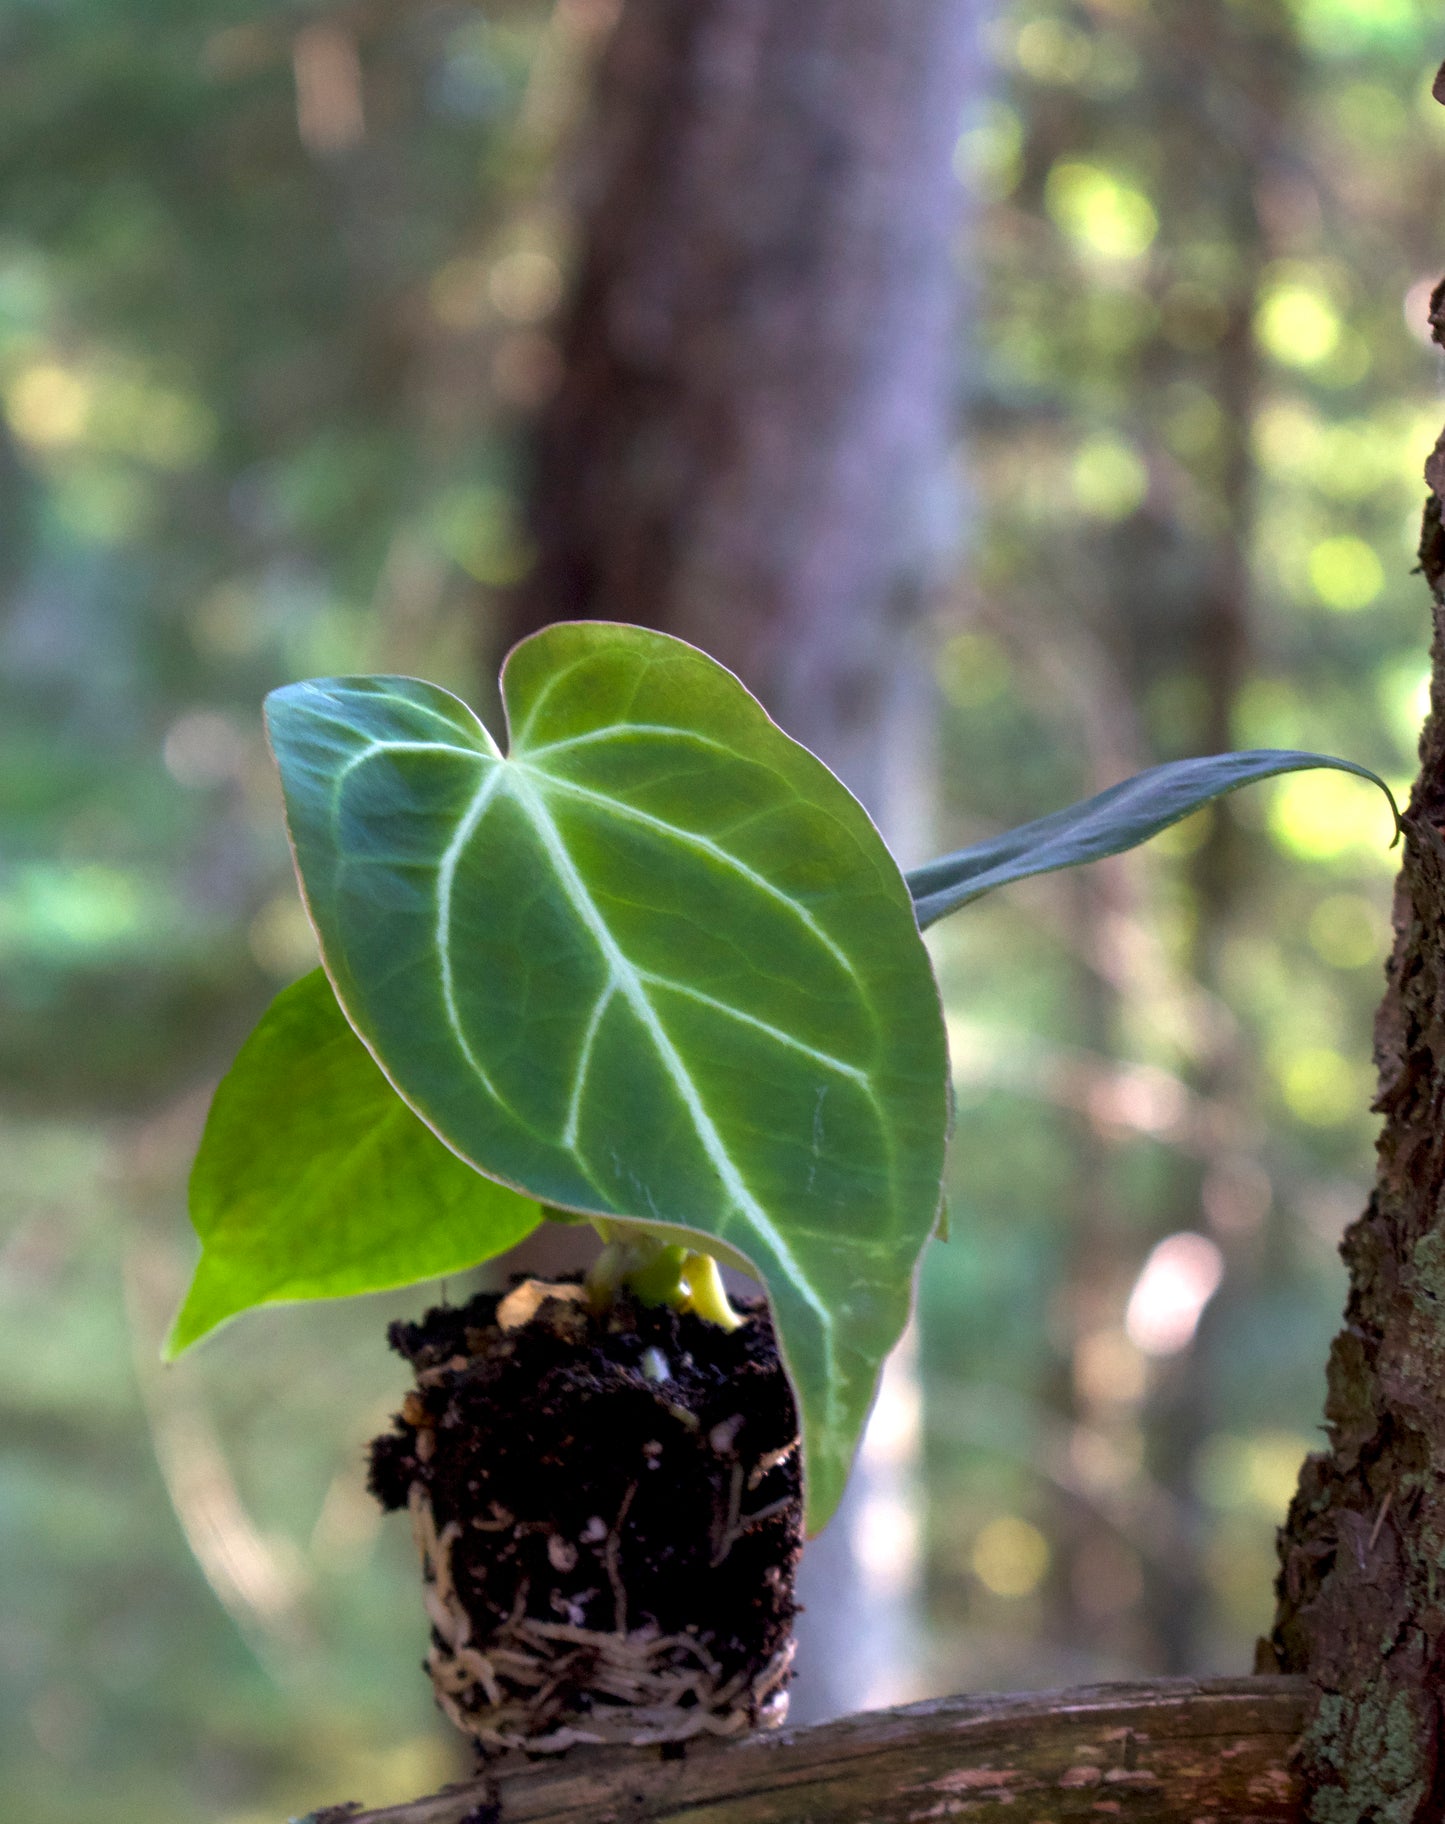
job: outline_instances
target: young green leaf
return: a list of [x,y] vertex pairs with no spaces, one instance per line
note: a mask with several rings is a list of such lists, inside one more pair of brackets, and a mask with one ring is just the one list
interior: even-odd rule
[[481,1175],[451,1152],[397,1096],[344,1017],[322,971],[316,970],[280,993],[247,1041],[214,1098],[190,1183],[190,1213],[204,1250],[165,1349],[172,1358],[229,1317],[262,1303],[372,1292],[465,1270],[516,1244],[542,1220],[538,1205]]
[[1149,769],[1082,802],[911,870],[907,878],[921,929],[996,888],[1025,877],[1075,866],[1131,849],[1214,800],[1255,781],[1295,771],[1328,768],[1352,774],[1377,784],[1388,798],[1398,827],[1398,811],[1389,788],[1374,772],[1346,760],[1294,750],[1250,750],[1165,763]]
[[448,1143],[483,1171],[561,1209],[623,1221],[749,1264],[766,1283],[800,1402],[812,1526],[836,1505],[884,1356],[906,1324],[915,1266],[937,1218],[947,1121],[947,1055],[938,995],[903,878],[861,807],[813,756],[785,736],[731,674],[689,645],[636,628],[590,623],[552,625],[513,650],[502,675],[511,746],[505,757],[470,710],[444,690],[408,679],[322,680],[274,692],[267,710],[302,887],[340,1003],[401,1094]]

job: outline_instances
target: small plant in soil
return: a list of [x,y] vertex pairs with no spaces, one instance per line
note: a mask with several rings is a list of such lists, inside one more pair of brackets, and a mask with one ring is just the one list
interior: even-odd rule
[[[502,673],[507,749],[447,691],[409,678],[320,679],[273,692],[266,709],[298,875],[324,966],[280,994],[218,1088],[190,1184],[201,1258],[167,1346],[174,1355],[247,1307],[375,1291],[457,1273],[499,1255],[544,1222],[591,1223],[604,1245],[584,1279],[520,1286],[392,1330],[417,1379],[392,1432],[373,1447],[373,1488],[386,1505],[411,1509],[426,1574],[432,1675],[442,1707],[483,1746],[561,1747],[579,1739],[656,1741],[744,1727],[780,1714],[789,1661],[793,1568],[802,1540],[835,1509],[886,1357],[908,1321],[918,1260],[940,1225],[950,1106],[945,1025],[922,929],[1005,883],[1123,851],[1249,781],[1321,765],[1375,778],[1347,760],[1267,749],[1166,763],[1063,811],[902,874],[863,809],[820,761],[781,732],[733,675],[685,643],[632,627],[582,622],[551,626],[513,649]],[[733,1305],[719,1265],[756,1279],[766,1295]]]

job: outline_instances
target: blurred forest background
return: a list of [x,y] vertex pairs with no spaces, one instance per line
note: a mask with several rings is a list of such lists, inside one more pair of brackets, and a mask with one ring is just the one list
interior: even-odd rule
[[[329,10],[262,0],[10,0],[0,17],[0,1752],[8,1805],[32,1824],[258,1824],[330,1799],[410,1797],[459,1765],[430,1705],[410,1540],[364,1494],[360,1452],[403,1388],[381,1331],[436,1291],[250,1317],[166,1372],[157,1345],[192,1260],[183,1182],[213,1081],[272,992],[312,964],[257,713],[267,688],[320,671],[414,670],[480,700],[503,599],[533,564],[521,503],[525,427],[558,378],[553,324],[570,258],[566,156],[608,0],[353,0]],[[942,848],[1055,808],[1152,761],[1239,744],[1335,750],[1408,784],[1427,683],[1425,590],[1412,576],[1424,461],[1443,415],[1425,301],[1445,255],[1445,114],[1428,94],[1445,42],[1427,0],[996,0],[981,21],[988,79],[958,121],[957,491],[937,508],[957,560],[931,620]],[[1378,796],[1343,776],[1293,776],[1192,820],[1135,857],[1009,891],[938,930],[958,1095],[950,1241],[927,1260],[922,1312],[926,1636],[915,1691],[1063,1684],[1142,1672],[1241,1669],[1271,1612],[1273,1533],[1315,1429],[1345,1281],[1334,1250],[1371,1173],[1369,1024],[1381,984],[1393,860]]]

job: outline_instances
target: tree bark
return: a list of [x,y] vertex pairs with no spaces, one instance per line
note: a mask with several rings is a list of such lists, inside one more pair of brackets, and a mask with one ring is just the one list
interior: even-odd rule
[[1249,1678],[1097,1687],[1064,1693],[944,1700],[705,1749],[670,1762],[634,1751],[595,1750],[551,1765],[523,1764],[406,1804],[367,1812],[335,1806],[299,1824],[615,1824],[894,1824],[961,1818],[973,1824],[1102,1824],[1303,1824],[1302,1789],[1290,1758],[1307,1697],[1303,1679]]
[[[1376,1027],[1377,1109],[1384,1117],[1374,1195],[1341,1244],[1351,1279],[1344,1326],[1330,1353],[1326,1410],[1330,1448],[1307,1460],[1280,1542],[1279,1600],[1274,1635],[1260,1646],[1263,1667],[1307,1673],[1316,1692],[1303,1741],[1304,1770],[1313,1792],[1311,1815],[1320,1824],[1411,1824],[1445,1817],[1445,1758],[1441,1755],[1445,1657],[1445,936],[1445,525],[1445,439],[1443,435],[1425,469],[1431,492],[1425,511],[1419,561],[1434,598],[1431,711],[1420,742],[1421,769],[1405,817],[1404,853],[1394,903],[1395,941]],[[1434,338],[1445,347],[1444,282],[1431,300]]]

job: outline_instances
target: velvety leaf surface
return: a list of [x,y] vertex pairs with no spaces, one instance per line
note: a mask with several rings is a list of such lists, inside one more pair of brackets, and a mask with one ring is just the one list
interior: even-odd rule
[[470,709],[441,689],[407,679],[322,680],[275,692],[267,708],[302,885],[341,1004],[404,1097],[476,1166],[552,1205],[694,1236],[709,1250],[750,1263],[766,1283],[802,1406],[813,1526],[834,1507],[885,1355],[906,1323],[915,1264],[937,1218],[947,1121],[947,1057],[937,991],[902,876],[861,808],[819,761],[780,732],[734,677],[697,650],[653,632],[594,623],[553,625],[514,649],[502,676],[512,747],[505,758]]
[[446,1147],[396,1094],[346,1020],[322,971],[316,970],[279,994],[217,1089],[191,1178],[189,1208],[204,1251],[166,1347],[171,1357],[238,1312],[263,1303],[372,1292],[463,1271],[513,1246],[542,1220],[536,1203],[480,1174]]
[[1292,750],[1250,750],[1160,764],[1070,807],[921,866],[907,876],[921,929],[996,888],[1025,877],[1079,865],[1133,848],[1212,801],[1256,781],[1290,772],[1323,768],[1351,773],[1379,785],[1395,811],[1394,799],[1384,781],[1364,767],[1338,758]]

